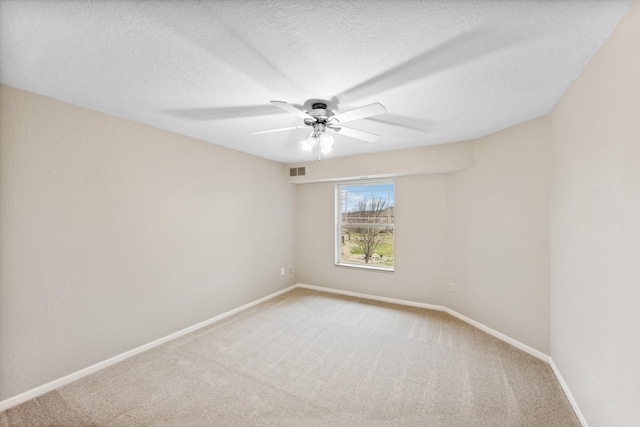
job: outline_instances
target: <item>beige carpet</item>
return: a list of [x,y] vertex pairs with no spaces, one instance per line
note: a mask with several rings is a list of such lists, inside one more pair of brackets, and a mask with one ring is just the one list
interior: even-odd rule
[[549,365],[484,333],[445,313],[335,295],[303,289],[297,289],[231,317],[98,372],[0,414],[0,426],[426,426],[580,426]]

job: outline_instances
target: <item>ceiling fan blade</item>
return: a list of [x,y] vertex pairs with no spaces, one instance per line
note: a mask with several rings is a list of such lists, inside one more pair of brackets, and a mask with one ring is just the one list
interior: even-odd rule
[[386,114],[382,117],[378,117],[368,118],[364,120],[395,126],[418,131],[425,132],[432,130],[435,122],[411,117],[392,114]]
[[308,118],[309,118],[316,120],[311,116],[305,112],[290,104],[286,102],[282,101],[270,101],[271,103],[272,104],[303,119]]
[[493,53],[517,43],[522,40],[517,38],[505,36],[501,31],[485,28],[478,29],[459,35],[434,47],[402,63],[336,95],[339,99],[353,101],[366,98],[402,86],[411,82],[431,76],[439,72],[450,70]]
[[328,128],[340,134],[345,136],[362,140],[371,143],[375,142],[380,137],[378,135],[363,131],[350,128],[335,126],[329,126]]
[[305,125],[303,126],[297,126],[281,128],[267,130],[257,131],[252,131],[248,133],[250,134],[254,134],[254,135],[258,134],[262,134],[276,132],[290,130],[305,128],[309,127]]
[[348,122],[366,118],[385,113],[387,112],[386,108],[382,104],[378,103],[371,104],[342,113],[340,113],[332,117],[332,119],[337,121],[340,123],[346,123]]

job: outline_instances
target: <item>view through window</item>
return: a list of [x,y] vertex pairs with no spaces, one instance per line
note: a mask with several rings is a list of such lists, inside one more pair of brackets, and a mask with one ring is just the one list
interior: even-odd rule
[[378,182],[362,184],[341,184],[337,186],[336,245],[336,263],[342,265],[349,265],[389,270],[394,270],[394,184],[389,182]]

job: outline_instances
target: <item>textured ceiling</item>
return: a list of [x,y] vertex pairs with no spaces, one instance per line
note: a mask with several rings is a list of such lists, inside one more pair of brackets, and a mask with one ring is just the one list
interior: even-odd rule
[[310,132],[306,129],[249,136],[248,131],[301,125],[303,120],[268,103],[278,99],[302,107],[308,99],[328,99],[336,103],[340,112],[375,102],[383,103],[389,113],[349,123],[349,127],[382,135],[376,143],[368,143],[336,134],[332,157],[450,142],[479,137],[548,113],[631,4],[633,0],[461,1],[293,1],[289,0],[253,1],[0,1],[0,78],[3,83],[67,102],[286,163],[311,160],[318,155],[301,151],[299,143]]

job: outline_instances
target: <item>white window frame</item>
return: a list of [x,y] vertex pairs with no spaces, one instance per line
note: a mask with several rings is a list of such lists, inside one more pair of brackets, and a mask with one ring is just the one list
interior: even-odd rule
[[393,229],[393,246],[394,260],[392,266],[352,263],[341,261],[342,241],[342,188],[350,186],[389,185],[393,185],[394,203],[394,212],[395,210],[395,196],[396,186],[393,180],[369,180],[365,181],[356,181],[340,182],[335,185],[335,204],[334,209],[335,217],[334,221],[335,227],[335,265],[340,267],[357,268],[371,270],[377,270],[387,272],[395,272],[395,255],[396,251],[395,232],[395,213],[393,223],[385,223],[385,227],[389,227]]

